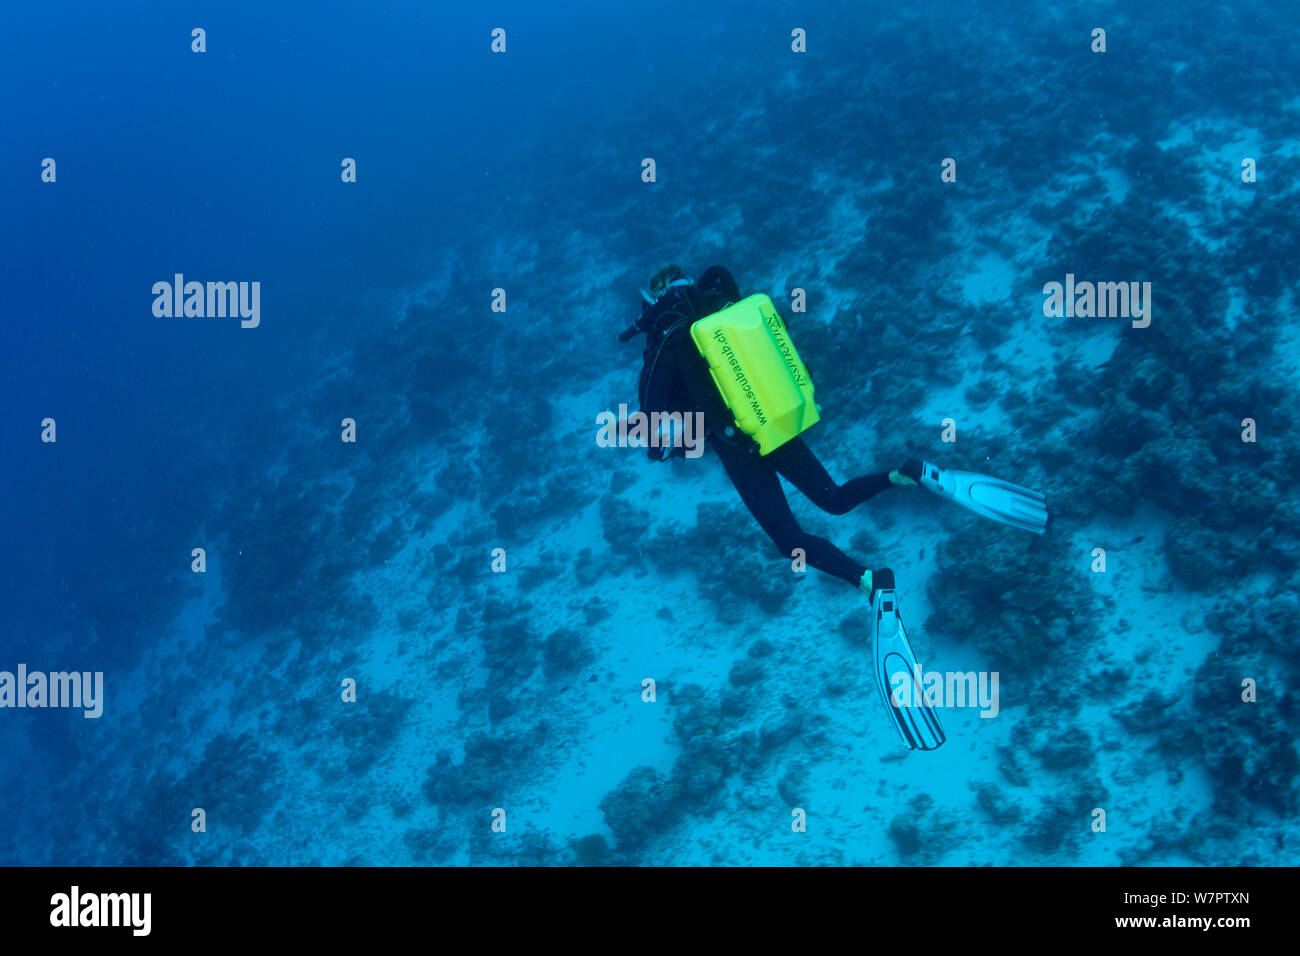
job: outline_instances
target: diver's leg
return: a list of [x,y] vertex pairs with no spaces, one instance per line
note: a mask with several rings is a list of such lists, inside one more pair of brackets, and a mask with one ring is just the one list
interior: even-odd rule
[[816,505],[831,514],[842,515],[894,484],[890,472],[884,472],[855,478],[842,485],[836,483],[801,438],[796,437],[783,445],[768,456],[781,474],[789,480]]
[[791,558],[795,549],[801,549],[809,565],[858,587],[862,584],[866,567],[851,559],[827,540],[808,533],[800,527],[790,508],[776,470],[769,462],[740,450],[733,450],[719,442],[714,446],[730,478],[748,509],[775,544],[784,558]]

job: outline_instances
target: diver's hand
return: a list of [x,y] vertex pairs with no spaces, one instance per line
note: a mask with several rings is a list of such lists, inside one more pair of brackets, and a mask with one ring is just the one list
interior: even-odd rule
[[666,416],[659,418],[659,423],[656,448],[653,444],[650,450],[659,461],[666,461],[678,453],[680,442],[675,442],[676,431],[672,420]]

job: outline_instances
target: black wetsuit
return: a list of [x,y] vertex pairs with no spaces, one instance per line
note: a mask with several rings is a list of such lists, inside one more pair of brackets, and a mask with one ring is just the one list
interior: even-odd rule
[[[740,430],[712,380],[707,363],[689,337],[690,323],[742,298],[731,274],[721,266],[712,266],[694,284],[672,288],[653,305],[644,304],[638,327],[648,335],[639,393],[642,412],[704,412],[708,446],[717,453],[746,506],[786,559],[792,557],[795,549],[802,549],[809,565],[858,586],[866,567],[844,554],[829,541],[802,530],[791,510],[778,476],[785,477],[815,504],[830,514],[842,515],[891,485],[888,472],[859,477],[839,486],[799,436],[761,457],[756,442]],[[649,448],[651,458],[663,458],[660,448]],[[684,449],[672,449],[677,456],[684,456]]]

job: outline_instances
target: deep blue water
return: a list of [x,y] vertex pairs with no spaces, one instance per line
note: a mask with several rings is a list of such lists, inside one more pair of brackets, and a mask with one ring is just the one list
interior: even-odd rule
[[[51,4],[0,13],[0,289],[3,305],[0,670],[103,672],[105,711],[0,708],[0,864],[1095,864],[1290,865],[1297,845],[1296,638],[1300,625],[1295,392],[1300,114],[1297,13],[1262,3],[1028,4],[661,4],[652,10],[498,5]],[[921,490],[892,491],[834,519],[789,491],[798,518],[870,567],[896,569],[903,614],[927,668],[1001,675],[999,716],[946,708],[947,744],[931,754],[904,751],[871,682],[867,599],[826,575],[794,572],[743,508],[714,457],[664,464],[595,443],[597,413],[635,402],[641,344],[618,344],[653,269],[670,260],[697,274],[717,262],[783,309],[816,384],[823,420],[804,437],[839,481],[922,457],[1044,490],[1055,520],[1043,539],[979,519]],[[260,320],[154,315],[152,286],[179,273],[196,282],[260,282]],[[1151,321],[1043,314],[1044,284],[1150,281]]]

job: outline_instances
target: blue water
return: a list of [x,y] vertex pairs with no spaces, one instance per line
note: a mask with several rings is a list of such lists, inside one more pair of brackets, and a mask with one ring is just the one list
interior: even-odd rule
[[[0,708],[0,864],[1289,865],[1296,859],[1300,525],[1296,420],[1300,140],[1297,13],[1267,4],[926,3],[664,4],[653,7],[478,5],[52,4],[0,13],[0,291],[3,301],[0,672],[102,672],[102,716],[71,708]],[[917,458],[1009,478],[1046,492],[1055,518],[1044,538],[985,521],[919,489],[890,491],[837,518],[789,493],[799,520],[869,566],[895,569],[903,617],[927,669],[1000,675],[998,715],[945,707],[946,745],[930,754],[904,750],[872,682],[868,601],[838,580],[792,569],[744,509],[714,456],[664,464],[596,443],[596,414],[635,401],[641,342],[619,345],[650,272],[670,260],[697,274],[716,262],[782,309],[815,380],[823,420],[804,437],[838,481]],[[155,316],[155,282],[259,282],[258,326],[231,317]],[[1045,284],[1150,281],[1150,319],[1044,314]]]

